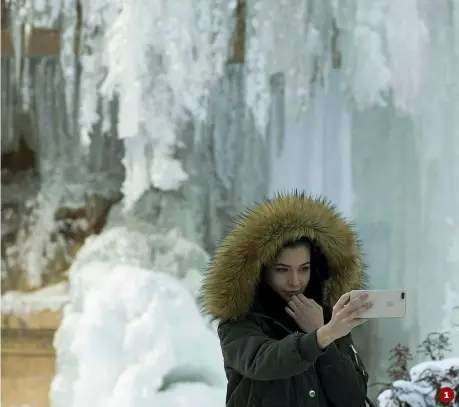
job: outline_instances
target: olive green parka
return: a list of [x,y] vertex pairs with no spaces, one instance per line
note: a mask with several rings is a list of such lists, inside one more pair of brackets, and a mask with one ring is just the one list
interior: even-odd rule
[[266,313],[262,306],[255,301],[255,293],[263,266],[273,261],[285,243],[308,237],[323,254],[327,262],[329,277],[324,286],[324,306],[332,307],[343,293],[362,287],[363,275],[360,251],[357,237],[348,223],[326,201],[295,193],[291,195],[279,195],[247,210],[238,220],[233,228],[221,243],[212,260],[202,288],[203,309],[214,318],[220,321],[218,330],[228,381],[226,403],[227,407],[365,407],[368,376],[354,346],[350,335],[335,341],[323,351],[318,346],[315,332],[293,332]]

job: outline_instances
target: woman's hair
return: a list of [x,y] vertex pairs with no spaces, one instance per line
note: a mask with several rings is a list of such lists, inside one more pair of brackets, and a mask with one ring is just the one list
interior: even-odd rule
[[310,251],[311,255],[310,265],[311,269],[311,274],[309,282],[303,294],[307,297],[312,299],[321,305],[323,305],[324,297],[323,291],[324,283],[329,277],[327,260],[318,246],[313,243],[309,238],[304,237],[297,240],[288,242],[284,244],[281,250],[287,248],[308,247]]

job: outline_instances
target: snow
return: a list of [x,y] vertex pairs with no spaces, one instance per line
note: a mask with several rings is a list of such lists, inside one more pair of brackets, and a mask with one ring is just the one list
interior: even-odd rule
[[120,218],[115,210],[101,234],[88,238],[78,253],[69,273],[70,285],[70,300],[64,311],[62,322],[56,334],[54,344],[57,356],[57,373],[52,383],[50,395],[52,407],[74,407],[84,405],[88,407],[118,406],[129,407],[156,406],[211,407],[225,404],[226,380],[219,341],[214,328],[201,315],[196,304],[196,298],[208,256],[199,246],[183,237],[180,229],[172,229],[165,233],[158,232],[158,226],[136,218]]
[[71,302],[65,309],[63,321],[55,337],[55,345],[57,353],[57,374],[52,383],[50,396],[52,407],[74,407],[84,405],[88,407],[116,406],[129,407],[155,406],[214,407],[225,403],[226,380],[219,342],[216,334],[209,329],[200,315],[193,297],[177,279],[161,272],[110,262],[92,262],[73,269],[71,273]]
[[46,310],[57,311],[62,310],[69,300],[68,285],[67,281],[42,288],[33,292],[27,293],[16,291],[10,291],[1,296],[1,310],[3,314],[10,314],[23,316],[28,314]]
[[[398,400],[407,403],[409,407],[432,407],[436,405],[435,402],[436,390],[423,380],[426,376],[433,375],[438,378],[444,377],[450,368],[459,369],[459,358],[451,358],[437,361],[426,361],[412,367],[410,371],[410,381],[399,380],[392,383],[392,389],[388,389],[382,392],[378,397],[379,407],[399,407],[398,402],[393,398],[396,396]],[[439,380],[439,386],[446,387],[456,388],[459,384],[459,377],[450,375],[450,380]],[[453,407],[455,404],[450,404]]]
[[75,271],[85,267],[95,261],[104,262],[113,262],[154,270],[167,270],[168,274],[182,281],[191,293],[196,294],[202,279],[201,271],[205,269],[208,259],[208,254],[197,245],[181,236],[181,232],[177,229],[170,230],[167,234],[161,234],[147,224],[142,224],[143,229],[138,225],[120,225],[106,228],[101,234],[89,237],[79,252],[72,266]]

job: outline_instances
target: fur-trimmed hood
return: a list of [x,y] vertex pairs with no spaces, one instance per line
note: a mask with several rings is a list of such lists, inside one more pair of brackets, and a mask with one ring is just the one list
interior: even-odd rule
[[361,288],[364,280],[359,241],[350,224],[345,221],[333,205],[321,198],[314,198],[297,193],[288,195],[282,194],[246,210],[240,217],[233,228],[222,241],[211,262],[202,287],[202,304],[206,313],[218,320],[234,320],[242,318],[250,309],[263,265],[272,262],[285,243],[304,237],[309,238],[323,253],[327,260],[330,277],[325,283],[324,296],[327,304],[332,305],[346,292]]

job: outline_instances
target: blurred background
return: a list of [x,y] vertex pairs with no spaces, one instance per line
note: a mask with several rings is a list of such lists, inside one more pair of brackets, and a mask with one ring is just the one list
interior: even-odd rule
[[[442,383],[459,387],[451,368],[459,369],[459,80],[459,0],[180,0],[1,0],[1,222],[2,407],[183,406],[223,406],[226,385],[216,328],[199,314],[195,298],[209,258],[233,217],[247,205],[278,191],[300,190],[330,198],[354,224],[362,239],[371,289],[404,288],[407,293],[407,316],[403,319],[367,323],[355,334],[357,346],[371,376],[370,395],[383,406],[393,406],[400,389],[425,401],[408,406],[433,406],[433,391]],[[428,390],[411,385],[428,366],[440,379],[427,383]]]

